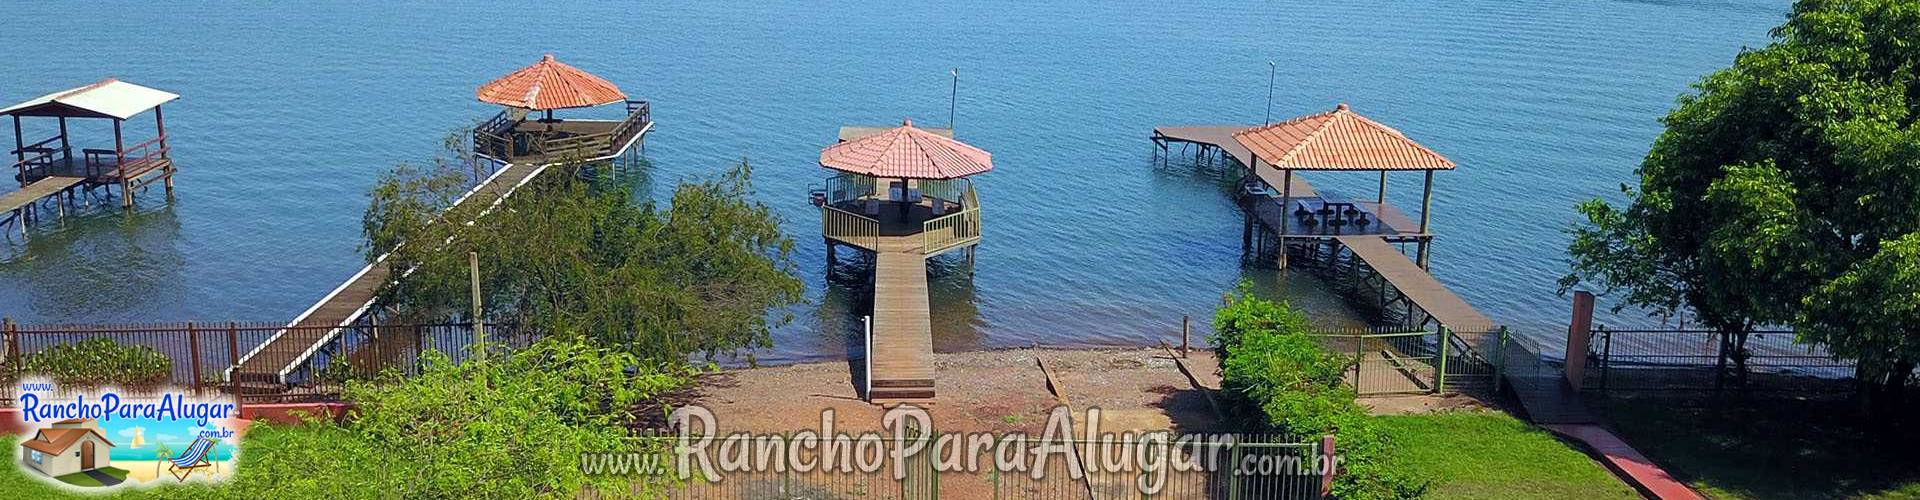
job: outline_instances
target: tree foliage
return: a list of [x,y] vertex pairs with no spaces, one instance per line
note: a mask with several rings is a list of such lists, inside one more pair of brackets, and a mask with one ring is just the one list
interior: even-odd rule
[[414,319],[471,318],[469,251],[478,253],[486,320],[513,323],[536,332],[577,334],[624,347],[648,359],[682,359],[696,353],[712,356],[768,345],[770,328],[790,318],[769,314],[802,299],[802,285],[792,270],[792,243],[768,208],[751,198],[750,167],[744,162],[711,178],[678,184],[667,206],[635,201],[631,189],[600,174],[604,169],[558,164],[503,199],[490,192],[473,193],[474,200],[455,203],[473,182],[469,157],[457,148],[428,166],[402,165],[381,179],[364,220],[368,261],[384,257],[395,278],[381,293],[380,303]]
[[[1795,324],[1814,334],[1804,337],[1865,364],[1911,363],[1912,356],[1878,356],[1920,334],[1917,324],[1843,322],[1822,299],[1833,287],[1873,295],[1890,289],[1869,290],[1837,281],[1879,266],[1895,269],[1913,263],[1888,254],[1890,244],[1920,231],[1920,132],[1912,127],[1920,99],[1920,2],[1909,0],[1801,0],[1767,47],[1743,52],[1732,66],[1705,77],[1664,119],[1665,130],[1638,169],[1638,189],[1622,187],[1629,202],[1623,209],[1597,199],[1577,207],[1587,220],[1573,230],[1572,274],[1562,281],[1563,288],[1591,282],[1607,292],[1624,291],[1623,303],[1647,308],[1657,314],[1692,313],[1704,324],[1732,334],[1763,324]],[[1745,358],[1744,335],[1729,337],[1736,362]],[[1855,296],[1848,299],[1885,304],[1895,298]]]
[[1343,462],[1332,492],[1339,498],[1413,498],[1423,495],[1431,481],[1409,474],[1410,468],[1396,462],[1391,439],[1356,401],[1356,394],[1343,377],[1356,360],[1327,351],[1310,334],[1306,316],[1286,304],[1252,296],[1250,284],[1243,282],[1237,293],[1215,314],[1213,343],[1221,366],[1223,395],[1230,415],[1242,428],[1257,432],[1277,432],[1305,439],[1332,433]]

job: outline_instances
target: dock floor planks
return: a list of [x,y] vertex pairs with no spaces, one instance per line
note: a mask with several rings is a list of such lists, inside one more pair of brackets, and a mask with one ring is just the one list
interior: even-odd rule
[[872,373],[867,374],[873,385],[869,399],[921,399],[934,397],[931,329],[926,257],[919,252],[920,235],[881,237],[876,258],[873,293],[873,332]]
[[1347,247],[1411,301],[1446,328],[1461,332],[1484,332],[1493,329],[1492,322],[1456,295],[1379,236],[1337,236],[1338,241]]
[[79,177],[51,176],[35,181],[15,191],[0,195],[0,212],[11,212],[22,208],[28,205],[71,188],[85,181],[85,178]]

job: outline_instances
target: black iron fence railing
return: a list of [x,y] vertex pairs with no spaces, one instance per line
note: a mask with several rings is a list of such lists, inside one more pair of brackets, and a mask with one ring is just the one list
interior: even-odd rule
[[[456,362],[469,356],[475,338],[471,324],[357,324],[341,327],[315,326],[288,326],[284,323],[200,322],[70,325],[22,325],[9,322],[0,327],[0,407],[17,403],[22,381],[35,378],[54,383],[57,392],[65,386],[78,390],[109,385],[125,390],[168,388],[199,393],[228,393],[247,402],[291,402],[335,399],[348,381],[369,379],[389,370],[407,375],[419,373],[421,355],[431,351],[444,353]],[[488,325],[485,330],[489,351],[509,351],[530,345],[536,337],[509,325]],[[117,357],[110,369],[91,359],[104,352]],[[286,364],[247,362],[252,359],[289,359]],[[312,343],[288,339],[315,339]]]

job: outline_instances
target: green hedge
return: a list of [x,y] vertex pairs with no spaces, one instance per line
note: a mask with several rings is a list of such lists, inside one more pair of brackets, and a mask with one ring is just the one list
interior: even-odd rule
[[1222,373],[1222,390],[1232,419],[1249,432],[1275,432],[1306,438],[1333,433],[1342,468],[1333,490],[1339,498],[1413,498],[1425,493],[1430,481],[1415,477],[1393,463],[1391,438],[1381,431],[1364,409],[1355,402],[1356,394],[1341,379],[1354,360],[1325,350],[1310,334],[1307,318],[1286,304],[1257,298],[1245,284],[1214,317],[1214,340]]
[[95,338],[74,343],[57,345],[21,357],[21,375],[36,376],[50,377],[60,387],[90,387],[111,386],[132,387],[150,387],[168,383],[173,363],[167,356],[152,348],[145,346],[119,343],[106,338]]

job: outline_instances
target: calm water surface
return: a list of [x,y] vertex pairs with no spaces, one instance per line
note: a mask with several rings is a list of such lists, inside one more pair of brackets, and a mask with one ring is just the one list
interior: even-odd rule
[[[395,162],[429,158],[443,134],[495,111],[472,99],[474,87],[552,52],[653,102],[657,126],[645,154],[654,165],[635,180],[651,196],[663,196],[677,180],[713,173],[744,157],[752,161],[758,193],[786,220],[812,300],[759,357],[773,361],[844,356],[863,290],[828,278],[816,211],[805,202],[807,185],[824,177],[815,160],[841,124],[944,123],[951,66],[960,68],[959,137],[994,153],[997,169],[979,179],[987,232],[972,279],[940,263],[932,281],[937,348],[941,351],[1030,345],[1139,345],[1176,337],[1182,313],[1203,322],[1222,292],[1244,277],[1340,323],[1346,314],[1310,280],[1240,264],[1238,216],[1227,195],[1232,175],[1179,164],[1155,166],[1147,136],[1157,124],[1259,123],[1264,113],[1268,60],[1278,63],[1274,118],[1324,111],[1341,102],[1399,129],[1462,165],[1437,177],[1434,268],[1438,277],[1495,319],[1537,338],[1555,337],[1568,307],[1554,293],[1574,201],[1617,192],[1660,129],[1656,120],[1698,76],[1728,64],[1743,46],[1759,46],[1788,9],[1785,0],[1755,1],[1360,1],[1053,4],[1049,2],[710,2],[671,6],[617,3],[505,8],[484,2],[388,2],[363,6],[235,3],[76,5],[65,2],[16,2],[0,35],[0,101],[13,102],[111,75],[184,95],[166,110],[181,171],[176,201],[149,192],[135,214],[106,209],[38,228],[30,245],[8,242],[0,257],[0,312],[22,321],[285,320],[297,314],[360,268],[359,223],[369,185]],[[1371,174],[1309,176],[1317,184],[1368,193]],[[1403,175],[1392,183],[1394,199],[1418,205],[1418,175]],[[86,10],[86,26],[21,21],[59,17]],[[78,135],[112,140],[102,129],[80,129]]]

